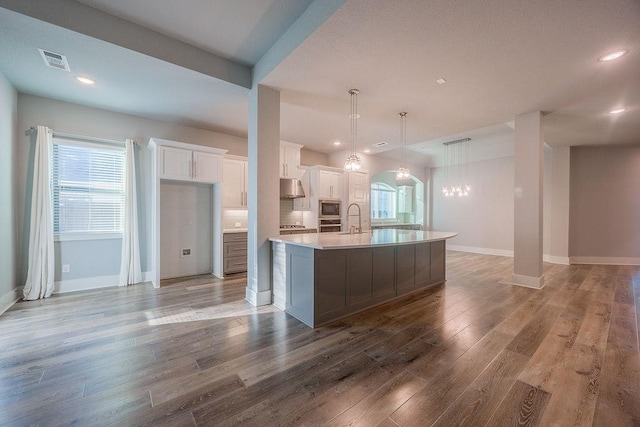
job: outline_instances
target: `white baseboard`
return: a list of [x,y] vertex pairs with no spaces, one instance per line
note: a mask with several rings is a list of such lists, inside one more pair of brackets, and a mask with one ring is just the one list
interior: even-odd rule
[[16,288],[6,293],[0,297],[0,315],[2,314],[12,306],[19,300],[22,298],[22,288]]
[[[108,275],[106,276],[101,276],[59,281],[54,283],[54,293],[64,293],[77,291],[119,286],[119,275]],[[151,281],[152,273],[153,272],[147,271],[142,273],[143,281]]]
[[119,279],[119,275],[110,275],[106,276],[102,276],[59,281],[54,283],[54,293],[64,293],[84,290],[88,290],[109,287],[118,286]]
[[544,285],[544,276],[538,277],[534,277],[514,274],[512,277],[512,284],[519,286],[527,287],[537,289],[541,289]]
[[286,307],[286,303],[285,300],[283,300],[274,296],[273,305],[277,308],[283,311],[285,311]]
[[568,257],[564,257],[548,255],[543,255],[543,261],[546,262],[556,264],[566,265],[570,265],[570,258]]
[[594,264],[617,265],[640,265],[640,258],[630,257],[581,257],[570,257],[570,264]]
[[246,286],[246,293],[245,300],[251,304],[255,306],[259,306],[268,305],[272,304],[272,291],[270,290],[257,292],[253,290]]
[[465,252],[499,256],[512,257],[514,256],[514,252],[511,250],[506,250],[486,248],[474,247],[455,245],[451,245],[447,244],[447,249],[449,250]]

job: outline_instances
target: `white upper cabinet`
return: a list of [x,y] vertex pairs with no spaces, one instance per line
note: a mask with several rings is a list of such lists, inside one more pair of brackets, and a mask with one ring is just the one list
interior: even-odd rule
[[281,141],[280,146],[280,178],[291,178],[300,179],[300,174],[299,170],[300,162],[300,152],[302,145],[292,143],[284,141]]
[[183,181],[192,181],[206,183],[214,183],[222,181],[222,154],[227,150],[222,150],[206,147],[202,147],[171,141],[156,139],[152,139],[153,144],[153,148],[157,148],[157,173],[159,178],[163,179]]
[[160,147],[159,156],[159,174],[161,178],[180,180],[191,180],[192,176],[192,150],[183,149],[171,147]]
[[246,160],[231,158],[225,158],[223,164],[223,207],[234,209],[247,209],[247,204],[248,198],[247,194],[248,182],[248,163]]
[[200,182],[208,182],[212,183],[221,181],[222,177],[221,171],[222,169],[222,156],[206,152],[197,151],[193,151],[193,180]]
[[342,197],[343,177],[341,172],[325,170],[318,170],[318,199],[341,199]]

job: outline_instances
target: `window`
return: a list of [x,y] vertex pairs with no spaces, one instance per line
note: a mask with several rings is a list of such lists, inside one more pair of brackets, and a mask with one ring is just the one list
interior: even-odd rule
[[125,152],[123,147],[70,140],[54,137],[52,155],[52,184],[54,231],[56,235],[109,234],[122,234],[123,229],[125,190]]
[[396,189],[384,183],[378,182],[373,182],[371,185],[371,216],[373,220],[396,219]]

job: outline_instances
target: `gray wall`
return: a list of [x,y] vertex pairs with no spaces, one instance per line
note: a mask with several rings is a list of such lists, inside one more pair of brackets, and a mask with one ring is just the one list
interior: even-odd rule
[[328,165],[329,165],[329,157],[327,154],[309,150],[303,147],[301,150],[301,155],[300,164],[303,166]]
[[[24,130],[32,126],[45,125],[56,131],[121,140],[132,138],[139,143],[141,205],[140,218],[141,261],[144,272],[149,264],[147,250],[150,246],[149,226],[150,222],[150,154],[147,148],[149,138],[154,137],[226,149],[232,154],[247,156],[247,139],[212,131],[199,129],[83,106],[20,93],[17,97],[18,129],[17,159],[15,171],[17,194],[16,205],[18,238],[16,244],[16,253],[18,257],[18,278],[21,283],[26,277],[28,222],[26,218],[30,192],[29,182],[31,159],[29,138],[24,136]],[[56,243],[56,280],[84,279],[90,277],[118,275],[120,266],[120,239],[65,241]],[[1,162],[10,161],[11,155],[3,140]],[[61,276],[61,264],[70,264],[71,271]],[[2,173],[12,168],[1,167]]]
[[16,91],[7,79],[0,72],[0,271],[2,275],[0,282],[0,299],[18,286],[16,271],[16,264],[14,247],[16,240],[15,213],[15,150],[17,142],[17,95]]
[[570,231],[569,256],[574,257],[613,257],[640,258],[640,147],[571,147],[570,178]]
[[[122,140],[132,138],[140,144],[138,154],[140,169],[140,223],[141,259],[143,271],[148,270],[149,260],[147,251],[150,246],[149,226],[151,222],[151,193],[150,153],[147,147],[149,138],[154,137],[219,148],[228,150],[228,154],[247,156],[247,138],[160,121],[24,94],[17,94],[12,89],[15,121],[17,112],[17,138],[16,162],[11,162],[10,148],[2,144],[1,162],[7,161],[10,166],[1,170],[15,178],[17,219],[15,227],[18,237],[15,244],[18,283],[26,279],[28,231],[28,209],[30,190],[31,166],[32,162],[29,138],[24,136],[24,130],[32,126],[45,125],[57,131],[90,136]],[[56,242],[56,281],[115,275],[119,274],[121,239],[105,239]],[[301,157],[303,164],[327,164],[327,155],[302,148]],[[72,267],[69,273],[61,274],[61,264],[68,264]],[[9,177],[1,183],[12,182]],[[3,123],[2,130],[10,128]],[[10,169],[16,164],[15,170]]]
[[444,184],[445,168],[431,168],[433,207],[433,229],[439,231],[455,231],[459,235],[448,242],[452,245],[479,248],[500,253],[512,252],[514,241],[514,169],[513,157],[500,158],[469,163],[470,184],[472,189],[468,197],[456,198],[446,198],[441,191]]

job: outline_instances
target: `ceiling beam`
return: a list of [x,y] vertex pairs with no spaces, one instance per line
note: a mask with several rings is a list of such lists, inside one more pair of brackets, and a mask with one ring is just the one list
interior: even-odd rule
[[101,40],[204,74],[225,82],[245,88],[251,88],[251,68],[151,30],[78,2],[70,0],[0,0],[0,7]]
[[293,24],[269,49],[257,63],[254,67],[253,72],[253,82],[256,87],[263,80],[290,54],[314,32],[332,15],[344,4],[346,0],[314,0]]

